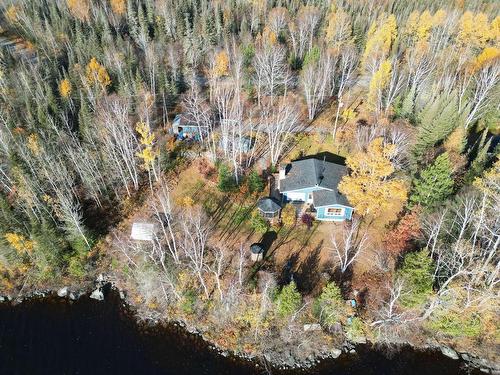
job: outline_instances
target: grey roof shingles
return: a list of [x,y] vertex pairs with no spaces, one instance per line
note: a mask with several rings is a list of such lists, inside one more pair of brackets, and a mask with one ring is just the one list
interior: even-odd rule
[[341,194],[336,190],[330,191],[332,190],[319,190],[313,192],[313,198],[314,206],[317,207],[327,206],[339,204],[338,205],[350,206],[345,196]]
[[337,191],[337,187],[341,179],[347,172],[346,167],[338,164],[316,159],[306,159],[304,160],[294,161],[288,166],[288,170],[285,178],[280,181],[280,192],[286,192],[310,188],[322,188],[326,189],[313,192],[313,200],[316,207],[335,204],[348,205],[347,199]]
[[278,212],[281,208],[281,207],[274,199],[270,198],[263,198],[257,203],[257,207],[263,212],[272,213]]

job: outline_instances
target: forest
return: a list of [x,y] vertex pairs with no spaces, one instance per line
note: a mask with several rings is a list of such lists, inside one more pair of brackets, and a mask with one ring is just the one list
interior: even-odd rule
[[[498,345],[500,208],[500,4],[489,0],[5,0],[0,7],[0,294],[89,282],[103,272],[130,295],[130,303],[145,314],[190,322],[221,347],[247,353],[281,355],[284,347],[298,357],[338,348],[344,342],[441,343],[497,361],[494,347]],[[352,222],[328,225],[284,207],[279,223],[270,223],[255,212],[255,202],[269,190],[268,182],[281,163],[324,152],[342,157],[349,171],[338,187],[356,210]],[[277,233],[268,258],[254,264],[249,258],[248,243],[272,233]],[[139,218],[155,223],[154,239],[147,243],[130,240],[130,225]],[[186,117],[201,130],[196,140],[181,140],[171,130],[177,114]],[[303,248],[299,261],[278,246]],[[322,242],[321,260],[312,261],[316,242]],[[304,329],[309,322],[321,325],[319,333]],[[347,302],[357,300],[355,309]]]

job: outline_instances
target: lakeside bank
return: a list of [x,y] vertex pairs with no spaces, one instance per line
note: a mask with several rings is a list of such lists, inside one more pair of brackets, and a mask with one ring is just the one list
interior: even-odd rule
[[[372,365],[376,368],[394,365],[395,357],[397,368],[407,368],[405,373],[412,374],[412,370],[439,369],[441,374],[470,373],[480,373],[479,367],[485,373],[495,373],[494,366],[466,353],[457,353],[452,350],[446,353],[441,347],[414,348],[408,344],[391,347],[370,344],[347,344],[340,349],[327,353],[320,353],[304,361],[292,357],[288,360],[278,361],[272,356],[264,357],[252,356],[218,347],[208,341],[205,334],[192,325],[177,321],[166,322],[154,315],[137,315],[137,310],[130,304],[125,293],[112,288],[110,283],[103,280],[98,282],[96,290],[103,291],[104,302],[90,298],[91,293],[81,290],[67,290],[65,296],[57,296],[64,288],[54,291],[38,291],[17,299],[11,298],[11,302],[2,304],[2,313],[11,308],[15,311],[43,309],[46,304],[54,321],[49,326],[78,324],[80,318],[89,324],[89,313],[99,320],[102,313],[107,314],[104,322],[95,322],[97,327],[102,327],[102,333],[114,335],[116,331],[109,331],[108,327],[115,318],[126,320],[126,328],[135,327],[132,332],[154,332],[156,345],[161,347],[175,336],[186,340],[186,345],[198,348],[210,357],[210,361],[229,361],[227,365],[231,372],[217,372],[219,373],[234,373],[231,366],[236,363],[238,374],[245,374],[245,368],[251,373],[261,373],[265,364],[272,365],[273,373],[293,374],[298,373],[325,374],[335,369],[341,372],[347,368],[358,368],[369,374],[366,369]],[[81,327],[80,335],[85,335],[85,327]],[[92,323],[90,329],[91,333],[97,329]],[[80,317],[78,311],[83,307],[84,314]],[[73,317],[68,324],[66,313]],[[456,372],[442,372],[449,368]],[[51,318],[44,312],[49,322]],[[392,374],[389,368],[385,373]],[[446,364],[441,370],[440,364]],[[212,371],[210,365],[207,371]],[[360,361],[367,361],[364,365]],[[62,319],[58,324],[57,319]],[[205,372],[209,374],[216,372]]]

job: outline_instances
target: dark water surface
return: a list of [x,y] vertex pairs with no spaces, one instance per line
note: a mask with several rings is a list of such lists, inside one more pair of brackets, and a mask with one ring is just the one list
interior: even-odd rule
[[[16,306],[0,303],[0,375],[21,374],[176,374],[233,374],[242,375],[263,373],[254,364],[236,359],[223,357],[211,350],[199,337],[188,334],[178,327],[146,327],[137,325],[128,310],[123,307],[116,293],[110,293],[104,302],[93,301],[86,297],[74,302],[53,297],[28,301]],[[469,372],[462,363],[447,358],[437,353],[421,352],[405,349],[388,357],[382,352],[360,347],[355,355],[343,355],[335,360],[324,361],[315,368],[307,371],[273,371],[273,374],[330,374],[377,375],[381,374],[408,375],[432,375],[479,374],[477,370]]]

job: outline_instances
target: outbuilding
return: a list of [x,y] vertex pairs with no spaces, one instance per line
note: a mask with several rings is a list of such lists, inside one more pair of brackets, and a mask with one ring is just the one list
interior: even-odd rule
[[133,240],[146,241],[153,241],[154,238],[155,226],[153,223],[138,222],[134,222],[132,225],[131,236],[129,237]]
[[278,202],[275,199],[269,197],[260,199],[257,205],[257,207],[260,213],[263,217],[268,219],[272,219],[279,216],[281,209],[281,207]]
[[252,261],[256,262],[261,260],[263,259],[264,251],[263,245],[259,243],[255,243],[250,246],[251,256]]

